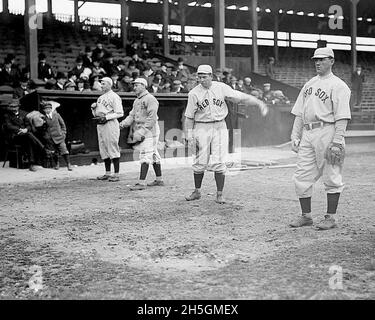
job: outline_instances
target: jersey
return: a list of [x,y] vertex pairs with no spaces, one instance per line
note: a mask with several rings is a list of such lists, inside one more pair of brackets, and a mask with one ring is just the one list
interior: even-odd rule
[[199,84],[190,91],[188,95],[188,100],[185,115],[188,118],[193,119],[197,122],[211,122],[224,120],[228,113],[228,108],[225,99],[232,100],[238,102],[243,98],[244,94],[241,92],[233,89],[228,85],[222,82],[212,81],[212,86],[208,89]]
[[98,116],[101,114],[105,116],[109,114],[123,114],[123,110],[122,103],[120,96],[111,90],[110,90],[99,97],[97,101],[97,105],[94,111],[93,110],[94,116]]
[[[122,123],[126,126],[133,124],[136,130],[141,128],[146,129],[151,131],[154,136],[160,133],[158,122],[158,116],[157,114],[159,106],[157,99],[146,90],[140,96],[136,98],[133,104],[133,107],[129,114]],[[143,129],[143,135],[145,132]]]
[[351,92],[346,83],[332,73],[322,77],[318,75],[314,77],[306,83],[300,92],[298,97],[292,109],[291,113],[297,116],[301,116],[304,124],[320,121],[331,123],[341,119],[351,119],[350,104],[350,98]]

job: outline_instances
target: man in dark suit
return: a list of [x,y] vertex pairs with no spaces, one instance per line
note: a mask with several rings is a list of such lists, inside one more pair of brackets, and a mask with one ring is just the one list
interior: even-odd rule
[[46,80],[53,78],[53,74],[52,69],[50,65],[46,63],[46,56],[44,53],[40,53],[38,57],[39,58],[38,69],[38,78],[43,80],[46,82],[48,81]]
[[5,85],[13,87],[17,85],[19,80],[20,75],[18,69],[12,67],[12,63],[10,59],[5,59],[3,68],[2,69],[0,73],[0,85]]
[[31,89],[29,84],[29,80],[26,78],[22,78],[19,82],[19,86],[15,87],[14,90],[13,96],[18,99],[20,99],[24,97],[24,96],[33,92],[34,90]]
[[41,153],[46,152],[45,148],[41,141],[33,134],[30,122],[26,116],[27,112],[19,109],[20,105],[18,99],[13,99],[8,108],[9,112],[4,115],[4,121],[3,126],[5,137],[10,143],[17,144],[21,145],[23,150],[29,156],[30,164],[29,171],[36,171],[35,165],[37,156],[43,154]]
[[84,70],[83,60],[81,56],[78,56],[76,60],[76,64],[70,72],[76,75],[77,79],[79,79]]
[[363,82],[365,82],[365,78],[364,74],[360,65],[357,65],[356,71],[352,74],[352,78],[351,79],[352,83],[353,99],[352,104],[355,106],[359,107],[361,104],[362,100]]

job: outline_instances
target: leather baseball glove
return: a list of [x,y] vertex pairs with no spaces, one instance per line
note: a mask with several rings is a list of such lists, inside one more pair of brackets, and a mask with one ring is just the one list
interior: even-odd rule
[[94,117],[93,120],[96,121],[97,124],[104,124],[108,121],[107,120],[105,116],[96,116],[98,117]]
[[328,147],[325,153],[325,158],[327,161],[329,163],[333,165],[339,165],[343,163],[344,162],[345,154],[345,150],[343,145],[338,143],[334,143],[333,141]]

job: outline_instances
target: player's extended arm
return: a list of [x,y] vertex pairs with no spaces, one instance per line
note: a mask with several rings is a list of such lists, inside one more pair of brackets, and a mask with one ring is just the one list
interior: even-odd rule
[[302,135],[303,125],[303,121],[301,116],[295,116],[292,132],[291,134],[292,150],[293,151],[297,153],[298,153],[298,149]]
[[127,127],[131,126],[131,125],[134,121],[134,107],[130,112],[128,116],[123,120],[119,123],[121,129],[125,127]]
[[236,92],[236,97],[232,98],[229,98],[230,100],[241,103],[245,104],[247,106],[258,106],[259,110],[260,109],[262,116],[266,116],[268,112],[269,109],[267,105],[262,101],[251,95],[243,93],[239,91]]

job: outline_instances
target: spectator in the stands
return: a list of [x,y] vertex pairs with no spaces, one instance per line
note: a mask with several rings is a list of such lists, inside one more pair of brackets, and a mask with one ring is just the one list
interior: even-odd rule
[[244,85],[244,81],[241,79],[240,78],[237,82],[237,90],[243,92],[245,91]]
[[275,90],[273,93],[273,98],[274,96],[273,102],[274,104],[281,105],[286,104],[290,104],[290,100],[286,97],[282,91],[283,90]]
[[77,87],[76,83],[77,79],[77,75],[72,72],[69,72],[68,75],[68,79],[64,86],[64,90],[69,91],[76,91]]
[[130,60],[128,63],[128,68],[127,66],[126,72],[127,72],[133,76],[134,80],[138,77],[136,75],[134,78],[133,74],[135,71],[138,75],[139,77],[140,73],[140,70],[136,68],[135,63],[133,60]]
[[83,65],[85,67],[92,68],[93,66],[93,53],[90,46],[86,46],[85,51],[86,52],[82,55]]
[[47,82],[47,80],[52,78],[54,76],[50,65],[46,63],[46,56],[44,53],[40,53],[38,57],[39,58],[38,69],[38,78],[43,80],[43,81]]
[[223,82],[228,85],[230,85],[231,81],[230,82],[231,74],[231,73],[227,71],[223,71],[223,75],[222,82]]
[[151,86],[148,89],[149,92],[152,93],[158,93],[162,92],[162,89],[159,85],[159,80],[155,77],[152,82]]
[[154,76],[153,77],[153,72],[152,68],[148,65],[146,65],[146,68],[141,72],[141,76],[139,77],[146,79],[148,85],[146,86],[149,87],[150,87],[152,83]]
[[181,57],[179,57],[177,61],[178,65],[177,64],[178,72],[178,79],[182,82],[186,82],[190,75],[190,72],[188,68],[184,64],[184,59]]
[[84,81],[83,92],[90,92],[92,91],[90,85],[89,81]]
[[100,82],[99,79],[99,75],[95,74],[95,75],[92,74],[91,78],[90,76],[91,87],[92,91],[102,91],[102,87]]
[[0,73],[0,85],[6,85],[8,86],[15,87],[18,83],[20,75],[17,69],[12,68],[12,64],[11,60],[7,59],[5,59],[3,68],[1,72]]
[[363,84],[365,81],[365,76],[362,69],[361,65],[357,65],[356,70],[352,75],[351,79],[352,87],[352,105],[356,107],[358,107],[361,105],[362,99]]
[[134,41],[126,50],[127,56],[133,57],[132,56],[135,54],[140,54],[141,52],[139,47],[139,43],[136,41]]
[[112,89],[115,93],[116,92],[120,91],[121,87],[118,74],[115,70],[114,72],[112,72],[111,78],[113,83],[112,85]]
[[141,47],[139,51],[139,55],[141,59],[145,60],[149,59],[153,57],[153,51],[150,47],[149,49],[148,46],[146,42],[142,42]]
[[274,98],[273,91],[271,89],[271,84],[269,83],[264,83],[263,86],[263,91],[262,100],[265,102],[269,104],[273,103]]
[[77,88],[76,90],[80,92],[83,92],[84,88],[84,83],[86,82],[82,79],[78,79],[76,83],[77,83]]
[[133,80],[131,74],[130,75],[127,71],[126,73],[125,71],[124,76],[120,82],[119,87],[120,85],[120,91],[123,92],[132,92],[133,90],[133,86],[132,82]]
[[93,50],[92,54],[92,58],[93,60],[97,60],[102,61],[103,59],[107,54],[108,53],[107,50],[105,50],[101,41],[99,39],[96,44],[96,48]]
[[132,55],[132,60],[134,61],[135,65],[135,66],[139,71],[140,69],[140,74],[145,68],[145,64],[143,60],[139,58],[138,54],[136,53]]
[[17,70],[18,73],[21,74],[20,66],[16,64],[16,56],[14,54],[10,53],[8,53],[6,57],[6,59],[10,61],[11,63],[11,68],[15,70]]
[[183,93],[187,91],[184,91],[184,86],[183,86],[181,81],[177,79],[173,81],[170,92],[173,93]]
[[76,58],[76,64],[70,71],[70,72],[75,74],[77,78],[78,79],[79,79],[85,68],[83,64],[83,60],[81,56],[80,56]]
[[162,91],[160,92],[165,93],[170,93],[171,91],[171,83],[168,79],[167,81],[165,81],[162,87]]
[[65,87],[64,87],[67,80],[67,78],[63,72],[58,72],[56,78],[57,81],[54,87],[53,86],[53,90],[65,90]]
[[160,68],[159,72],[161,75],[163,80],[169,80],[168,66],[164,63],[163,63]]
[[116,66],[114,70],[115,71],[118,73],[119,81],[121,81],[125,74],[126,70],[126,65],[124,61],[125,60],[119,59],[117,62]]
[[248,94],[252,94],[250,93],[255,89],[253,85],[252,86],[252,81],[250,77],[245,77],[244,80],[244,92]]
[[215,81],[222,82],[223,74],[222,75],[222,70],[219,68],[217,68],[214,73],[213,76],[213,81]]
[[237,90],[238,90],[237,82],[237,78],[235,76],[231,76],[230,79],[230,84],[229,84],[232,89]]
[[103,68],[108,76],[111,76],[113,72],[116,68],[118,66],[114,63],[114,59],[111,53],[108,53],[104,58]]
[[92,76],[96,76],[103,77],[106,75],[106,71],[102,68],[100,60],[95,60],[97,59],[93,60]]
[[28,94],[29,94],[34,90],[31,90],[29,84],[29,80],[26,78],[21,78],[19,82],[19,86],[18,86],[14,88],[14,92],[13,94],[14,98],[20,99],[21,98]]
[[182,82],[179,76],[178,75],[178,68],[175,66],[174,65],[171,69],[170,76],[169,74],[169,79],[173,84],[173,81],[178,80],[180,80]]
[[268,62],[266,66],[266,76],[267,76],[271,79],[275,79],[275,72],[274,65],[275,61],[274,57],[269,57],[268,60]]
[[131,74],[131,76],[133,80],[133,81],[140,77],[140,75],[139,71],[133,71]]

